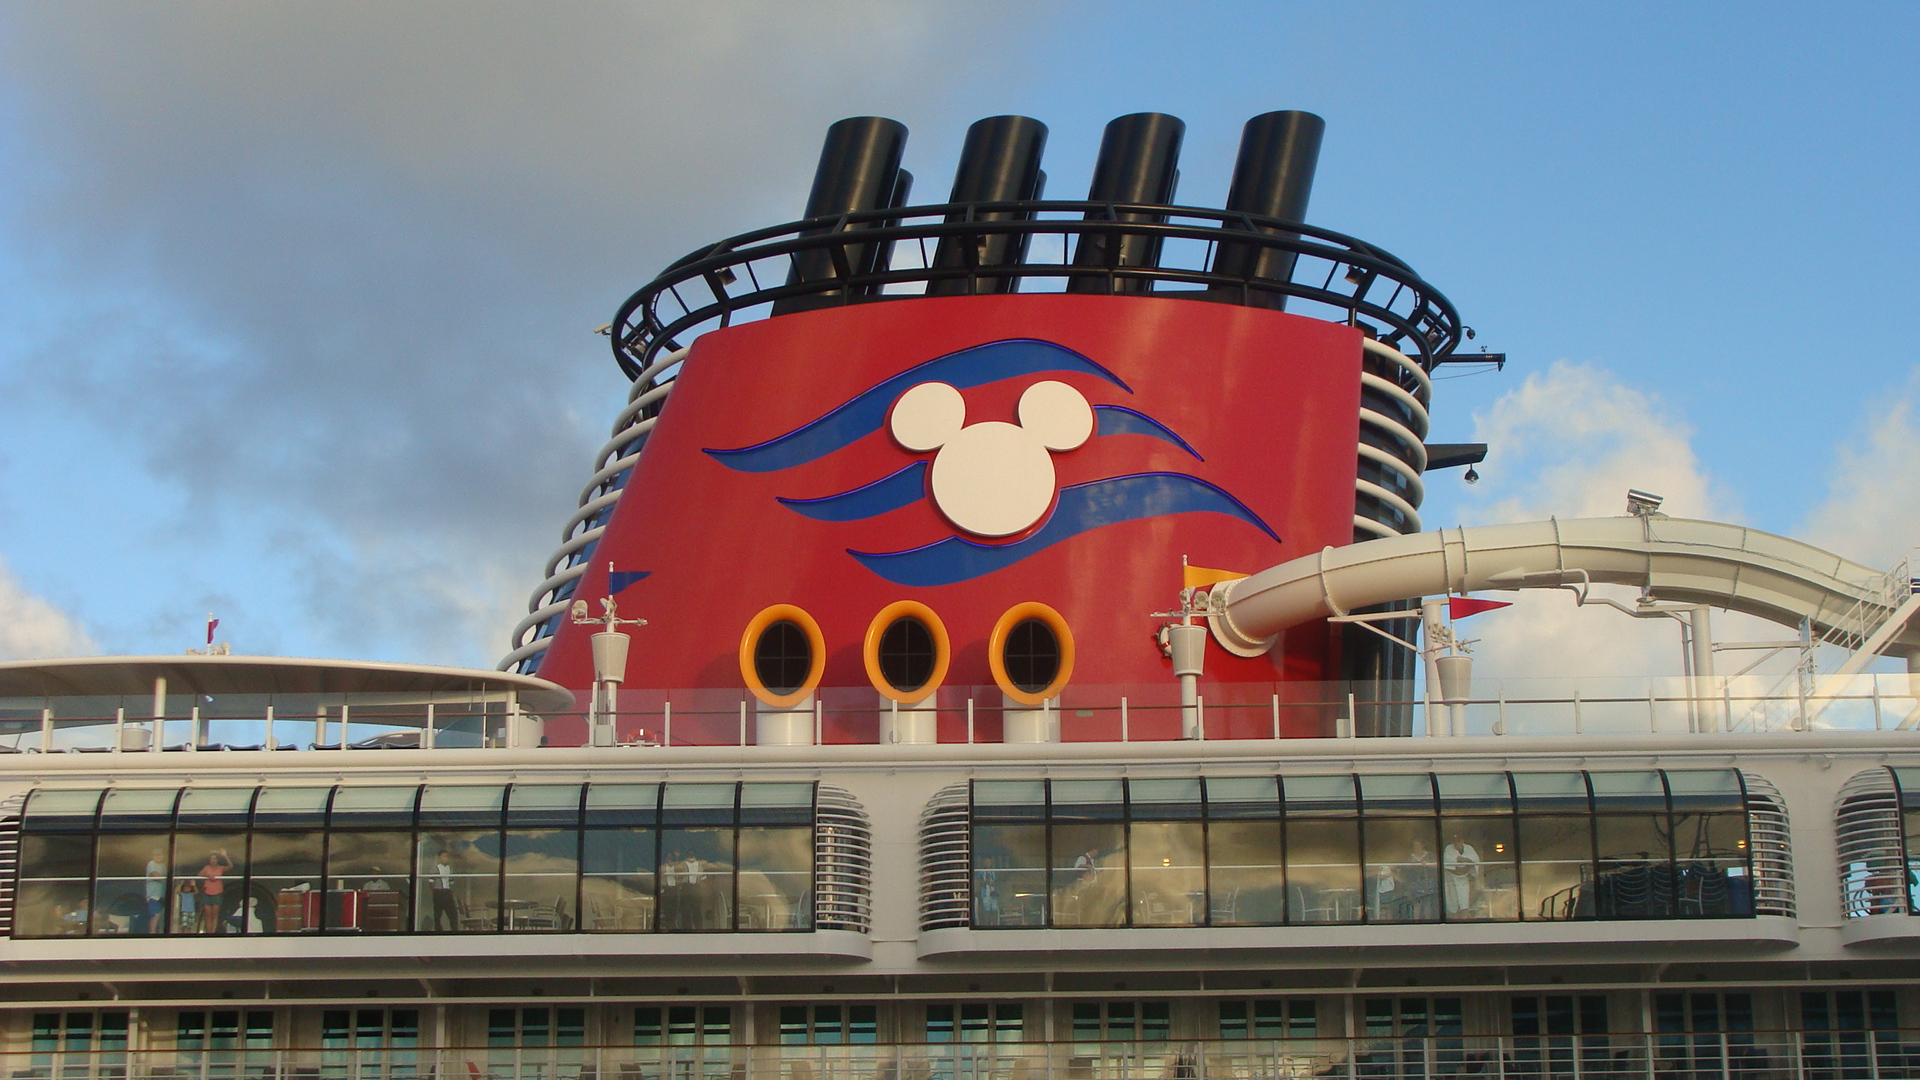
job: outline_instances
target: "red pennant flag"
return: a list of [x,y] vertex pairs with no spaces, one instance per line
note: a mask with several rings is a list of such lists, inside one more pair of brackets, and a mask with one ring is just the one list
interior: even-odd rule
[[1450,619],[1456,620],[1487,611],[1510,606],[1511,602],[1478,599],[1470,597],[1448,597],[1448,614]]
[[207,645],[211,646],[213,644],[215,631],[219,623],[219,619],[209,616],[207,624]]

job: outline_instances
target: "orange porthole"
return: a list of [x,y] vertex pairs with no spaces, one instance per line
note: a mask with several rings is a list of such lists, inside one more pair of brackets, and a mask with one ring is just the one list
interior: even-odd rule
[[817,623],[805,610],[790,604],[774,604],[762,610],[748,623],[741,640],[739,655],[741,675],[748,689],[763,703],[775,707],[788,707],[799,704],[819,685],[825,666],[825,640]]
[[989,665],[995,680],[1007,697],[1022,704],[1039,705],[1058,694],[1070,678],[1074,662],[1073,636],[1065,619],[1051,607],[1037,602],[1026,602],[1009,609],[996,623],[989,641]]
[[903,600],[888,604],[872,619],[864,640],[863,657],[871,684],[885,697],[906,705],[927,699],[944,682],[951,660],[951,643],[943,622],[931,608],[917,601]]

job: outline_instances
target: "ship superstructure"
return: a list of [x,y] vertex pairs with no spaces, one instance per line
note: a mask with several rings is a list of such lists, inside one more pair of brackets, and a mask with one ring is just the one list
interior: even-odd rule
[[[1429,442],[1434,368],[1499,358],[1455,352],[1467,333],[1451,304],[1407,265],[1373,245],[1303,223],[1323,125],[1316,116],[1272,112],[1249,122],[1223,210],[1176,204],[1180,122],[1143,113],[1110,124],[1086,201],[1042,200],[1044,126],[1018,116],[973,125],[948,203],[911,206],[900,124],[859,117],[831,128],[804,220],[727,239],[684,258],[623,304],[609,332],[634,390],[498,672],[206,654],[0,664],[0,838],[0,1063],[17,1078],[824,1080],[1521,1076],[1777,1080],[1904,1077],[1920,1069],[1920,686],[1914,568],[1870,569],[1782,536],[1661,515],[1658,497],[1635,492],[1621,517],[1425,531],[1418,514],[1428,473],[1478,462],[1486,447]],[[1477,681],[1451,624],[1505,589],[1553,589],[1582,604],[1595,583],[1639,586],[1638,614],[1675,620],[1688,642],[1684,676]],[[1771,619],[1803,662],[1783,677],[1717,671],[1713,610]]]

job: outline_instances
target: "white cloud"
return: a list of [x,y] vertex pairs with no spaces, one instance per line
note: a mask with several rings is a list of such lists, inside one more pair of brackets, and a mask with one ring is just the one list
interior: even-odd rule
[[[1691,425],[1657,396],[1622,383],[1602,366],[1562,361],[1510,391],[1476,419],[1476,437],[1494,447],[1494,466],[1460,511],[1464,522],[1482,524],[1621,514],[1629,486],[1665,495],[1665,511],[1677,516],[1739,521],[1739,506],[1706,471],[1693,450]],[[1461,625],[1463,636],[1478,637],[1476,675],[1488,678],[1581,678],[1584,692],[1602,691],[1607,676],[1680,675],[1683,659],[1678,625],[1669,619],[1637,620],[1605,606],[1578,607],[1571,592],[1533,590],[1499,595],[1516,606]],[[1920,490],[1910,472],[1920,457],[1920,369],[1872,415],[1855,443],[1837,448],[1828,491],[1794,536],[1873,566],[1890,567],[1920,543]],[[1776,640],[1792,636],[1773,623],[1716,609],[1711,630],[1716,641]],[[1732,675],[1760,654],[1724,652],[1717,656],[1716,672]],[[1633,605],[1635,589],[1597,586],[1591,594]],[[1785,653],[1759,666],[1758,673],[1777,673],[1794,659]],[[1615,682],[1612,691],[1632,693],[1625,683]]]
[[25,589],[4,562],[0,559],[0,660],[38,659],[79,655],[96,651],[96,647],[74,619]]
[[1891,567],[1920,545],[1920,480],[1914,473],[1920,462],[1920,370],[1918,366],[1903,388],[1890,396],[1871,418],[1860,441],[1838,448],[1826,499],[1811,511],[1801,532],[1808,541],[1873,567]]
[[[1693,450],[1691,427],[1659,397],[1623,383],[1603,366],[1562,360],[1531,376],[1475,418],[1476,438],[1494,448],[1484,482],[1473,489],[1460,513],[1467,525],[1622,515],[1629,487],[1663,494],[1666,510],[1678,517],[1725,518],[1732,502],[1709,478]],[[1670,619],[1636,619],[1605,605],[1579,606],[1573,593],[1559,589],[1497,594],[1516,606],[1478,617],[1458,628],[1465,637],[1478,637],[1476,675],[1491,678],[1579,678],[1600,690],[1592,680],[1614,676],[1679,675],[1683,667],[1678,623]],[[1716,613],[1715,637],[1746,636],[1743,617]],[[1638,593],[1631,588],[1599,586],[1591,594],[1632,605]],[[1622,684],[1607,692],[1645,693]]]
[[[998,25],[967,7],[880,2],[518,5],[503,3],[182,3],[157,9],[64,0],[13,5],[0,29],[0,261],[38,290],[30,310],[0,312],[39,328],[31,343],[0,342],[0,389],[12,403],[68,412],[125,453],[123,484],[161,493],[145,530],[172,561],[98,616],[101,637],[141,652],[147,625],[229,593],[232,621],[297,652],[488,663],[500,654],[625,391],[595,328],[631,290],[694,245],[799,214],[823,130],[839,116],[885,109],[923,128],[918,156],[949,151],[924,135],[946,121],[958,89],[1012,56],[981,47]],[[215,522],[248,523],[222,561],[278,588],[244,591],[196,564]],[[62,492],[81,481],[68,461],[48,455],[8,463],[17,491]],[[264,547],[275,520],[300,523]]]
[[1473,493],[1472,502],[1485,503],[1471,517],[1485,523],[1623,514],[1629,487],[1664,495],[1665,511],[1677,517],[1720,518],[1735,511],[1729,500],[1706,476],[1692,447],[1692,428],[1655,395],[1624,384],[1602,366],[1561,360],[1500,398],[1487,413],[1475,415],[1476,438],[1493,446],[1498,462],[1523,464],[1525,472],[1503,475],[1502,468],[1489,469],[1489,481]]

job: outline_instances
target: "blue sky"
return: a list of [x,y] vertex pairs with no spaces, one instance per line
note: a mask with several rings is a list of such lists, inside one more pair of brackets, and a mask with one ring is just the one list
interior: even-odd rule
[[1048,123],[1050,195],[1082,194],[1103,123],[1120,113],[1157,109],[1188,122],[1179,201],[1218,206],[1244,119],[1275,108],[1311,109],[1329,123],[1309,219],[1394,250],[1445,292],[1509,369],[1441,383],[1435,438],[1495,441],[1480,486],[1435,481],[1429,524],[1616,510],[1625,485],[1666,488],[1670,510],[1800,535],[1881,566],[1920,542],[1920,380],[1902,322],[1920,295],[1916,104],[1920,9],[1912,6],[1117,4],[154,4],[21,3],[0,11],[0,394],[9,405],[0,464],[0,654],[175,651],[197,643],[209,609],[238,650],[491,665],[534,585],[625,389],[594,329],[657,269],[700,243],[798,215],[825,125],[868,112],[905,121],[921,200],[943,196],[968,122],[1018,112]]

